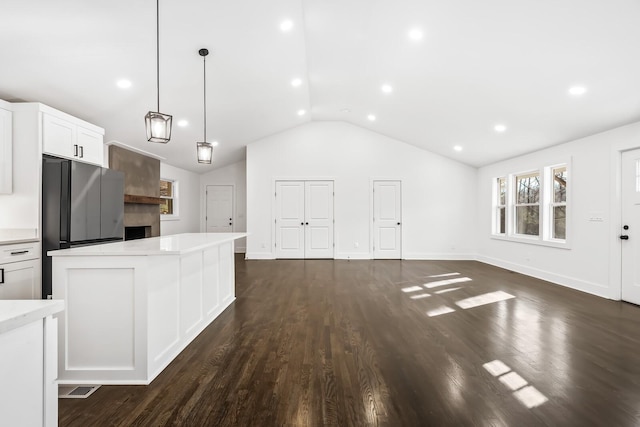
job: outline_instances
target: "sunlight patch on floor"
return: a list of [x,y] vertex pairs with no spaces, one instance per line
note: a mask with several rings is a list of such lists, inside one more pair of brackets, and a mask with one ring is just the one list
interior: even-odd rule
[[427,276],[427,277],[432,278],[448,277],[451,276],[459,275],[461,273],[455,272],[451,273],[449,273],[434,275]]
[[413,287],[402,288],[402,291],[406,293],[409,293],[423,290],[423,288],[419,286],[411,286]]
[[450,288],[437,291],[433,292],[436,294],[442,294],[454,291],[455,291],[463,288],[460,287],[456,287],[454,288]]
[[470,281],[473,279],[466,277],[461,277],[463,278],[441,280],[428,283],[425,283],[423,286],[426,288],[431,288],[443,286],[451,284],[466,282]]
[[455,312],[455,309],[453,309],[447,306],[441,306],[437,308],[436,309],[430,310],[426,313],[429,317],[433,317],[453,312]]
[[416,300],[414,299],[421,299],[430,297],[431,295],[427,293],[422,293],[424,294],[413,295],[409,298]]
[[518,374],[500,360],[495,360],[490,362],[483,364],[483,368],[489,372],[493,376],[498,378],[500,382],[513,391],[513,394],[520,403],[530,409],[541,405],[549,400],[539,391]]
[[496,291],[461,300],[454,303],[463,309],[468,309],[483,305],[489,304],[513,298],[516,297],[503,291]]

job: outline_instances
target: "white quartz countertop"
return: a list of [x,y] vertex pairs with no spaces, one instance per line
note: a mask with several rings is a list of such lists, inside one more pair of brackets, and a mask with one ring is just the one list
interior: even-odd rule
[[39,240],[37,234],[37,229],[0,229],[0,245],[19,243],[35,242]]
[[210,246],[214,246],[241,238],[246,237],[247,233],[187,233],[180,234],[125,241],[119,242],[78,247],[69,249],[50,251],[47,254],[53,257],[60,256],[137,256],[160,255],[178,255],[201,250]]
[[19,327],[39,320],[45,317],[63,311],[66,303],[62,300],[0,300],[0,334],[1,334]]

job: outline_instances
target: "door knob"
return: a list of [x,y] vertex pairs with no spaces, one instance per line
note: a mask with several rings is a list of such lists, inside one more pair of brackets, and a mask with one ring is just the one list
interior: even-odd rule
[[229,225],[232,225],[232,222],[230,222]]
[[629,228],[629,226],[628,225],[624,225],[623,228],[624,230],[628,230]]
[[301,222],[301,225],[304,225],[304,222]]
[[629,240],[629,236],[627,235],[621,235],[618,237],[622,240]]
[[401,223],[399,222],[397,222],[397,225],[401,225]]
[[310,223],[306,222],[305,221],[305,225],[308,225]]

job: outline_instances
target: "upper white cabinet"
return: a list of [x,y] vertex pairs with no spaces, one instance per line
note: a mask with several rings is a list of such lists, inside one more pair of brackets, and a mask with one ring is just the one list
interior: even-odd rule
[[104,153],[103,146],[103,137],[102,133],[86,128],[66,118],[62,118],[48,113],[42,113],[42,133],[43,152],[48,154],[102,166]]
[[8,194],[12,193],[12,111],[6,107],[4,102],[0,101],[0,194]]

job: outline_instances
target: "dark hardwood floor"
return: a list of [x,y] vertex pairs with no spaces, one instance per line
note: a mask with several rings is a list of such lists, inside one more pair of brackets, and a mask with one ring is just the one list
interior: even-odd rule
[[[311,260],[247,261],[236,259],[237,300],[209,327],[149,386],[103,386],[87,399],[60,399],[59,416],[60,426],[284,426],[369,426],[640,426],[640,306],[606,300],[477,262],[457,261],[337,261]],[[479,296],[505,300],[472,307],[483,300]],[[472,279],[445,284],[434,281]]]

